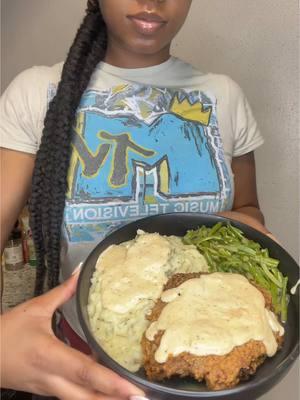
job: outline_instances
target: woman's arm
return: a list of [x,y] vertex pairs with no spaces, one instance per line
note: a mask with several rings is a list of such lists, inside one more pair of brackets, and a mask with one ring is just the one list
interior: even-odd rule
[[0,149],[1,169],[1,187],[0,218],[1,240],[1,254],[3,250],[9,235],[18,217],[28,198],[30,192],[32,175],[33,171],[35,156],[28,153],[5,149]]
[[232,171],[234,175],[235,193],[233,207],[234,211],[243,213],[248,215],[256,219],[264,225],[264,217],[259,207],[259,203],[257,197],[256,174],[254,152],[250,152],[242,156],[233,158],[232,161]]
[[254,153],[252,152],[232,159],[232,171],[234,175],[235,194],[232,211],[221,212],[220,215],[234,219],[249,225],[258,230],[266,234],[270,234],[264,223],[264,217],[259,207],[259,204],[257,196],[256,177],[255,162]]

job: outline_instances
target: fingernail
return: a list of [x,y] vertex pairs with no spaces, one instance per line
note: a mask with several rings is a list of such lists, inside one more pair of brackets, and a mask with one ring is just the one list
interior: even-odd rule
[[79,273],[83,264],[83,262],[80,262],[78,266],[76,267],[72,273],[72,275],[75,275]]
[[131,400],[150,400],[146,397],[142,396],[137,395],[139,396],[133,395],[135,396],[131,396],[130,399]]

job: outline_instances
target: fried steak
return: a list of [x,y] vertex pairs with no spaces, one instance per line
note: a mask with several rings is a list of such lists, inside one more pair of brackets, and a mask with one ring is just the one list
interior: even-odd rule
[[[214,390],[228,389],[237,385],[240,381],[245,380],[255,373],[257,369],[264,361],[267,356],[265,347],[262,341],[256,341],[252,340],[240,346],[236,346],[230,353],[221,356],[219,355],[199,356],[184,352],[176,356],[169,355],[168,359],[163,363],[158,363],[155,359],[155,353],[159,346],[164,331],[159,331],[156,335],[153,341],[147,340],[145,333],[142,340],[142,345],[144,360],[144,367],[148,378],[152,381],[160,381],[173,376],[185,377],[190,376],[194,378],[198,381],[205,381],[209,389]],[[190,273],[186,274],[175,274],[165,285],[164,290],[175,288],[187,280],[200,277],[202,273]],[[157,320],[166,304],[162,301],[158,300],[147,319],[152,322]],[[267,308],[272,310],[272,306],[271,295],[264,289],[258,288],[264,296]],[[283,336],[276,335],[276,339],[280,348],[283,341]]]

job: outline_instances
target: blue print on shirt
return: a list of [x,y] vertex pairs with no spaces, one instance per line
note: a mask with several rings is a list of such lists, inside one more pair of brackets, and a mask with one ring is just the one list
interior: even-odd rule
[[66,223],[72,241],[78,237],[85,240],[93,240],[98,234],[103,235],[108,228],[153,213],[179,211],[187,211],[186,204],[197,201],[199,210],[194,206],[195,211],[214,212],[224,207],[224,201],[231,197],[231,185],[226,166],[216,119],[216,103],[206,95],[198,91],[160,89],[138,85],[124,85],[103,92],[89,91],[84,95],[78,111],[76,125],[74,131],[73,149],[69,174],[69,189],[66,210]]

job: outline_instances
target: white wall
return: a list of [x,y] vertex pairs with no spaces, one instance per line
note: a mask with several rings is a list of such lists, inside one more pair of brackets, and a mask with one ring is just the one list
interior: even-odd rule
[[82,17],[85,6],[85,0],[1,0],[1,26],[2,40],[1,44],[2,66],[2,89],[4,89],[15,75],[25,69],[33,65],[51,65],[64,59]]
[[[298,26],[297,22],[298,0],[194,0],[189,20],[174,43],[173,53],[195,64],[202,70],[228,74],[239,83],[247,95],[266,141],[265,145],[257,151],[257,178],[260,202],[269,227],[295,259],[299,260],[299,104]],[[2,67],[1,76],[3,90],[18,72],[32,65],[52,64],[63,59],[81,18],[86,0],[1,0]],[[295,367],[288,377],[275,389],[263,398],[264,400],[297,399],[297,368]]]

